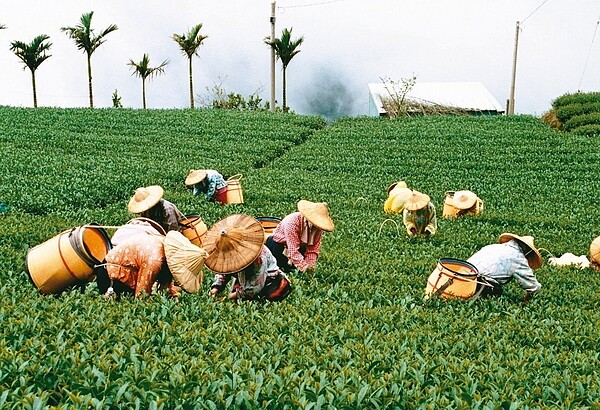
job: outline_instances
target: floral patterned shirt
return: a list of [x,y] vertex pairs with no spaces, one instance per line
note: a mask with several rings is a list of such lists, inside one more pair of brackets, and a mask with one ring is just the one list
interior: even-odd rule
[[[108,275],[110,279],[119,281],[135,291],[135,296],[141,296],[144,291],[147,296],[151,294],[153,285],[156,281],[165,261],[164,245],[163,244],[164,237],[145,234],[137,234],[121,242],[107,253],[106,258],[106,267]],[[171,296],[177,297],[179,293],[172,281],[168,284]]]
[[261,296],[267,277],[274,277],[283,273],[279,269],[275,258],[267,247],[263,245],[260,255],[253,263],[243,270],[234,274],[223,275],[221,274],[216,274],[211,288],[216,288],[220,293],[232,277],[236,279],[232,287],[232,292],[237,292],[239,299],[254,299]]
[[541,285],[536,278],[529,264],[518,243],[514,239],[502,244],[493,244],[485,246],[480,250],[470,257],[467,261],[476,266],[480,275],[487,279],[497,283],[503,285],[515,279],[521,288],[530,293],[536,293],[541,289]]

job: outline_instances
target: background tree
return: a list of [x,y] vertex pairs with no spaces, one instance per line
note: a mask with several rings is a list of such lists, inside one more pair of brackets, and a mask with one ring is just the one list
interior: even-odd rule
[[4,24],[0,24],[0,29],[6,29],[6,26]]
[[283,73],[282,77],[283,85],[282,83],[283,93],[283,111],[288,113],[288,108],[286,102],[286,70],[288,65],[294,56],[300,52],[297,48],[303,43],[304,39],[302,36],[295,40],[291,39],[292,28],[288,29],[284,28],[280,38],[276,38],[272,41],[268,38],[264,39],[265,43],[274,49],[278,59],[281,60],[283,68],[282,73]]
[[149,64],[150,62],[148,54],[145,53],[141,61],[137,63],[130,59],[128,65],[132,67],[133,73],[131,74],[142,78],[143,104],[143,108],[146,109],[146,90],[145,83],[147,78],[151,78],[156,75],[164,73],[165,67],[169,62],[168,60],[163,61],[159,66],[155,67],[150,67]]
[[198,50],[203,41],[208,37],[199,33],[202,27],[202,24],[198,24],[188,31],[188,33],[180,35],[176,34],[172,34],[172,39],[178,44],[183,54],[188,57],[189,67],[189,80],[190,102],[190,108],[194,108],[192,65],[192,59],[194,55],[198,56]]
[[40,64],[52,56],[46,53],[53,44],[45,41],[49,39],[48,35],[43,34],[36,37],[28,44],[20,41],[12,41],[9,49],[14,52],[16,56],[20,58],[26,67],[30,69],[32,77],[33,100],[35,109],[37,107],[37,103],[36,84],[35,73]]
[[105,37],[110,33],[117,30],[117,26],[113,24],[104,29],[100,34],[96,35],[91,27],[91,22],[93,14],[93,10],[92,12],[82,14],[79,24],[73,27],[62,27],[61,31],[66,32],[69,37],[73,39],[78,49],[82,50],[86,53],[87,59],[89,98],[90,108],[93,108],[92,70],[91,69],[91,57],[95,50],[106,41]]

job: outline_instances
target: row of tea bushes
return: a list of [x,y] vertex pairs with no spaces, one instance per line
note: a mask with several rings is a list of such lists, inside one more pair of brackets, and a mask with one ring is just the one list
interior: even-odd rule
[[555,122],[554,126],[565,131],[581,135],[596,136],[600,134],[600,92],[591,92],[589,93],[580,93],[566,94],[555,99],[552,103],[552,111],[544,117],[547,118],[555,117]]
[[[107,303],[90,283],[83,293],[69,292],[57,297],[43,297],[27,282],[23,264],[27,247],[51,236],[75,221],[123,221],[128,191],[94,208],[92,203],[81,209],[48,208],[38,215],[14,207],[0,216],[0,288],[2,327],[0,342],[0,406],[4,408],[158,408],[162,409],[215,408],[317,409],[396,408],[597,408],[600,404],[600,379],[597,340],[600,276],[590,271],[564,270],[545,265],[537,272],[544,289],[526,306],[521,305],[522,292],[516,284],[508,285],[502,298],[469,302],[423,302],[424,285],[438,257],[465,258],[506,231],[535,236],[538,245],[557,255],[567,252],[585,253],[600,224],[595,178],[600,174],[600,140],[556,134],[534,117],[459,118],[453,117],[416,118],[393,121],[364,118],[341,120],[327,127],[315,126],[314,119],[281,115],[219,113],[211,127],[237,128],[253,122],[249,143],[221,146],[215,137],[214,152],[222,148],[224,158],[244,158],[274,138],[274,125],[292,142],[306,131],[301,143],[292,143],[260,165],[242,160],[247,204],[221,207],[191,196],[179,183],[180,173],[187,172],[189,157],[172,157],[171,166],[181,171],[163,176],[150,167],[139,167],[140,182],[164,177],[168,195],[181,209],[198,211],[209,225],[223,216],[234,212],[281,217],[294,210],[299,198],[328,202],[337,229],[325,235],[319,266],[314,275],[292,274],[294,291],[283,303],[227,303],[208,298],[209,272],[201,293],[184,295],[177,304],[162,295],[148,300],[125,299],[118,303]],[[429,194],[440,212],[445,190],[472,189],[487,203],[482,217],[440,221],[439,233],[430,238],[407,238],[398,215],[380,229],[387,216],[382,209],[388,185],[398,180]],[[173,137],[153,140],[152,154],[139,149],[138,160],[150,163],[155,152],[167,152],[178,134],[165,124],[163,131]],[[145,114],[137,111],[125,120],[107,115],[96,127],[125,129],[128,122],[142,121]],[[56,157],[69,156],[68,132],[55,136]],[[161,111],[149,113],[158,124],[173,115],[214,115]],[[105,155],[121,157],[119,144],[105,144]],[[133,147],[145,143],[144,135],[122,137]],[[22,156],[34,160],[42,153],[31,147]],[[83,149],[83,161],[92,161],[95,152]],[[85,195],[84,186],[72,185],[74,195]],[[93,144],[94,139],[81,135],[80,145]],[[222,169],[215,155],[213,166]]]

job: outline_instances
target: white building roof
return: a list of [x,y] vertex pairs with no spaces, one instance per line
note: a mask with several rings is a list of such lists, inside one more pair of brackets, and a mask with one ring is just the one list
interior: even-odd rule
[[[504,109],[485,87],[481,82],[417,82],[407,94],[405,97],[413,101],[427,105],[434,104],[463,109],[471,111],[496,112],[503,113]],[[386,85],[382,83],[368,83],[372,101],[379,116],[386,113],[381,100],[382,99],[390,96],[390,92],[386,89]],[[391,84],[387,84],[388,88]]]

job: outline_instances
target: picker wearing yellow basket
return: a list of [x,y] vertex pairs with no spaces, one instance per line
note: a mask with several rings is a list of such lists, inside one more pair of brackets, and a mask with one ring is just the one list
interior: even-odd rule
[[403,211],[406,200],[411,196],[412,192],[407,186],[406,181],[399,181],[389,186],[387,191],[388,193],[388,197],[384,204],[384,211],[387,213],[400,213]]

